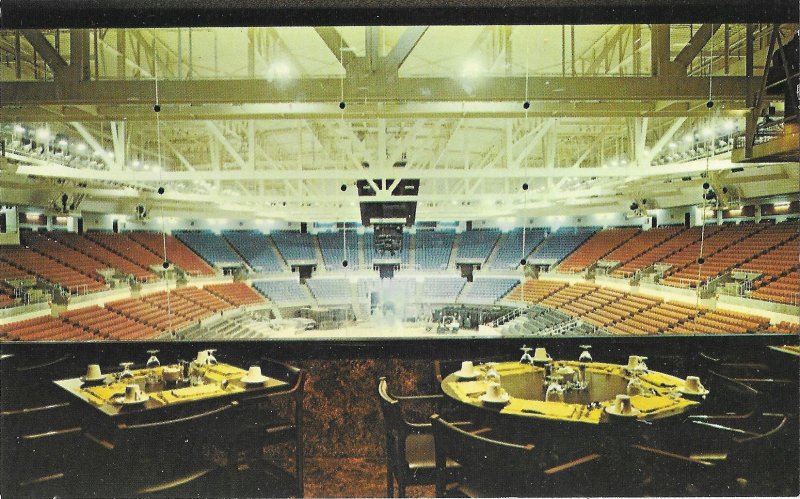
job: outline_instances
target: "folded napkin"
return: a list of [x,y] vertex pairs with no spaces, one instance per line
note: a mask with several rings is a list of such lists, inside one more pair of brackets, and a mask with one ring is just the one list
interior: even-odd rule
[[644,382],[645,382],[659,388],[670,388],[683,386],[684,381],[678,378],[658,372],[651,371],[646,374],[639,377]]
[[188,387],[172,390],[167,390],[157,393],[157,397],[168,404],[178,402],[203,399],[204,398],[212,397],[235,392],[242,391],[242,388],[229,385],[225,388],[218,384],[203,385]]
[[635,395],[631,397],[631,403],[634,408],[638,409],[644,413],[651,413],[666,408],[676,406],[677,401],[668,397],[663,396],[653,397],[648,397],[641,395]]
[[569,404],[558,402],[547,402],[543,401],[512,398],[508,404],[501,410],[501,413],[530,416],[536,416],[557,419],[569,419],[577,415],[582,406],[575,404]]
[[470,399],[477,399],[478,397],[486,392],[487,385],[485,381],[469,381],[465,382],[450,382],[449,385],[458,398],[463,401],[470,401]]
[[117,382],[107,385],[102,385],[84,388],[83,391],[103,401],[102,403],[111,403],[111,400],[116,396],[124,395],[125,391],[126,383]]
[[246,374],[247,370],[234,366],[226,364],[219,364],[217,365],[208,366],[205,373],[206,378],[216,381],[220,381],[240,378]]

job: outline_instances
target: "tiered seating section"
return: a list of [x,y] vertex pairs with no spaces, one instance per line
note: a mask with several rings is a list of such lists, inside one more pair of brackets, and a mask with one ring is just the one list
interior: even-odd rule
[[243,305],[264,303],[264,299],[244,283],[228,283],[199,288],[189,286],[170,292],[168,297],[166,291],[148,295],[140,299],[130,298],[108,302],[102,307],[96,305],[68,311],[55,318],[47,316],[0,326],[0,338],[10,340],[37,341],[120,340],[137,340],[150,339],[166,332],[177,331],[212,315]]
[[172,234],[211,265],[228,264],[233,263],[235,264],[243,262],[241,257],[228,244],[224,238],[209,231],[176,231]]
[[91,239],[75,233],[63,232],[50,232],[50,237],[67,247],[86,255],[103,264],[104,267],[112,268],[123,274],[129,275],[140,281],[150,281],[158,277],[146,267],[138,264],[120,254],[116,253]]
[[[620,265],[609,273],[613,277],[629,278],[644,270],[655,273],[664,285],[694,288],[716,278],[747,278],[744,294],[752,298],[800,306],[800,243],[800,222],[793,222],[728,225],[708,225],[701,243],[701,228],[664,227],[640,232],[635,228],[610,229],[595,233],[593,228],[562,228],[545,238],[543,229],[526,231],[525,249],[521,249],[523,232],[518,229],[502,236],[495,230],[471,230],[461,234],[456,258],[486,259],[496,246],[496,256],[488,265],[494,269],[516,268],[522,251],[532,250],[528,261],[552,263],[560,261],[559,271],[579,272],[599,261],[603,266]],[[134,232],[123,234],[92,232],[82,235],[64,232],[39,233],[23,232],[22,239],[25,246],[0,247],[0,308],[16,305],[15,291],[5,280],[34,277],[40,284],[59,286],[75,294],[109,289],[99,271],[110,269],[141,281],[154,281],[163,262],[164,238],[159,232]],[[276,231],[274,248],[270,237],[255,231],[229,231],[221,237],[205,230],[176,233],[208,260],[217,263],[236,260],[245,262],[258,272],[286,272],[282,256],[291,262],[317,262],[313,236],[289,231]],[[416,232],[416,264],[422,271],[447,269],[453,249],[454,232],[421,229]],[[191,275],[208,276],[217,274],[211,266],[176,237],[166,236],[167,259]],[[341,270],[344,256],[340,231],[318,235],[323,258],[328,270]],[[347,260],[355,267],[359,259],[357,238],[354,233],[347,241]],[[370,265],[376,257],[372,231],[364,234],[366,264]],[[492,293],[479,297],[483,284],[467,287],[464,300],[488,300]],[[410,236],[406,232],[402,262],[409,262]],[[308,302],[308,296],[301,287],[302,298],[294,291],[289,295],[301,302]],[[702,244],[704,262],[697,262]]]
[[115,254],[129,260],[139,267],[149,269],[154,266],[161,267],[163,260],[163,250],[156,253],[136,242],[124,234],[120,234],[101,232],[89,232],[85,234],[87,240],[93,241]]
[[272,239],[286,262],[290,264],[300,262],[316,262],[317,258],[314,248],[314,242],[312,236],[307,233],[302,233],[295,231],[276,231],[271,233]]
[[475,278],[471,285],[467,286],[459,297],[459,302],[470,304],[492,304],[505,295],[520,282],[517,278]]
[[684,228],[680,226],[667,226],[640,232],[604,257],[600,259],[601,261],[618,263],[620,266],[611,273],[616,277],[630,277],[631,271],[627,264],[665,242],[680,233]]
[[272,280],[270,281],[254,281],[253,285],[257,291],[268,298],[273,302],[280,306],[289,305],[308,304],[309,298],[297,280]]
[[[649,250],[645,251],[613,271],[611,275],[615,277],[620,277],[627,278],[631,277],[637,272],[645,269],[663,260],[674,253],[700,241],[701,231],[701,227],[693,227],[685,230],[674,229],[676,233],[665,238],[662,243],[654,244]],[[695,256],[699,255],[699,250],[696,251]],[[707,235],[714,230],[709,230]]]
[[558,267],[559,271],[570,273],[577,273],[583,271],[615,249],[636,235],[641,231],[637,228],[620,228],[616,229],[609,229],[598,232],[593,235],[583,244],[576,250],[569,255]]
[[416,233],[416,243],[415,247],[416,263],[417,267],[421,269],[436,270],[443,270],[447,268],[452,250],[455,233],[451,231],[418,230]]
[[107,288],[99,275],[90,276],[76,269],[33,250],[21,247],[0,247],[0,260],[41,280],[61,287],[73,294],[102,290]]
[[313,278],[307,280],[306,283],[319,305],[336,305],[349,304],[351,301],[351,289],[348,280],[343,278]]
[[256,304],[265,302],[264,298],[252,288],[243,282],[207,285],[203,289],[210,292],[234,306],[242,306]]
[[364,243],[365,264],[367,267],[371,267],[374,260],[390,258],[400,259],[401,264],[406,265],[410,264],[410,257],[411,235],[407,232],[403,232],[403,249],[399,254],[392,257],[388,254],[381,254],[375,250],[374,236],[374,232],[370,231],[363,234]]
[[126,234],[130,238],[155,254],[161,256],[163,261],[165,240],[166,244],[166,254],[167,260],[183,270],[190,275],[197,276],[211,276],[215,275],[214,269],[177,239],[172,236],[154,232],[131,232]]
[[465,231],[460,236],[459,245],[456,257],[456,262],[471,262],[484,263],[492,251],[500,235],[500,231],[495,229],[478,229]]
[[466,282],[466,278],[446,276],[448,277],[429,277],[424,280],[422,296],[425,303],[454,303]]
[[567,228],[563,227],[552,233],[534,250],[529,259],[530,263],[536,263],[549,264],[561,261],[587,240],[598,229],[591,227]]
[[93,306],[67,312],[59,317],[79,328],[87,329],[98,339],[133,340],[150,338],[156,335],[157,331],[154,327],[143,324],[111,310],[97,306]]
[[[696,287],[708,278],[715,276],[731,267],[727,263],[731,252],[726,253],[726,249],[735,250],[739,247],[739,243],[759,231],[762,227],[751,224],[739,226],[707,226],[705,238],[702,242],[698,241],[680,250],[663,260],[672,266],[663,276],[660,283],[672,286],[683,287]],[[697,259],[701,254],[701,247],[704,261],[702,266]]]
[[353,231],[348,231],[346,238],[341,231],[321,233],[317,235],[322,253],[325,266],[327,270],[344,270],[343,262],[346,259],[348,263],[348,268],[354,268],[358,262],[358,243],[357,234]]
[[285,270],[284,266],[273,248],[272,242],[268,236],[256,231],[224,231],[223,236],[245,261],[250,268],[259,273],[268,273],[281,272]]
[[523,289],[526,302],[554,308],[568,315],[616,334],[634,335],[666,333],[671,334],[748,333],[770,331],[769,318],[717,309],[711,310],[705,307],[698,307],[676,302],[665,302],[661,299],[638,294],[609,289],[586,283],[570,284],[541,281],[529,281],[514,289],[506,298],[522,302]]
[[514,229],[508,233],[505,237],[501,237],[498,249],[494,259],[489,264],[490,269],[501,270],[514,269],[518,267],[522,259],[527,258],[530,253],[543,241],[546,235],[546,230],[542,229],[525,229],[524,234],[524,248],[523,245],[523,229]]
[[545,298],[568,286],[568,284],[564,282],[540,280],[529,280],[514,288],[506,297],[509,300],[518,301],[522,301],[530,303],[536,303],[540,302]]

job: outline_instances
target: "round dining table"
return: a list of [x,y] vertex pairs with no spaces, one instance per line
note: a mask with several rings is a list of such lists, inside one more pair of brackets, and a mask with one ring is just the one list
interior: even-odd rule
[[[477,365],[470,376],[462,376],[458,371],[443,378],[441,386],[443,393],[457,404],[493,417],[522,418],[531,422],[549,421],[574,425],[604,425],[617,422],[651,422],[675,417],[698,408],[708,391],[692,391],[687,388],[685,380],[669,374],[647,369],[632,369],[625,365],[597,362],[584,362],[564,360],[554,360],[547,365],[512,362]],[[545,400],[549,382],[546,378],[547,373],[569,372],[574,382],[562,382],[563,400]],[[631,411],[620,415],[616,402],[617,395],[628,395],[628,385],[633,377],[638,377],[639,387],[630,397]],[[493,369],[497,373],[502,393],[507,394],[507,401],[485,402],[489,381],[498,381],[493,372],[487,379],[487,373]]]

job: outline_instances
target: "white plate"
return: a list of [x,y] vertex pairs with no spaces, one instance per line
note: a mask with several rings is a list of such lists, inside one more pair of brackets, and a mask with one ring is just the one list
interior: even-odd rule
[[261,377],[263,378],[257,379],[249,379],[244,377],[240,379],[242,382],[249,385],[262,384],[268,380],[269,378],[266,376]]
[[472,374],[465,374],[463,373],[459,370],[454,373],[457,378],[462,379],[474,379],[478,377],[479,373],[475,371],[474,370]]
[[87,383],[94,383],[98,382],[105,381],[107,375],[101,375],[100,377],[94,378],[87,378],[86,376],[82,376],[79,378],[82,382]]
[[487,393],[482,395],[478,398],[483,402],[489,404],[506,404],[510,401],[510,397],[508,393],[504,393],[500,398],[490,398]]
[[151,396],[144,394],[140,400],[132,401],[126,400],[124,396],[119,396],[112,399],[115,403],[125,405],[138,405],[143,403],[149,400]]
[[631,412],[627,413],[620,413],[615,406],[607,406],[603,409],[607,414],[614,417],[623,418],[635,418],[642,414],[640,410],[633,407],[631,408]]
[[681,393],[685,395],[696,396],[704,396],[709,394],[711,392],[707,389],[703,390],[704,391],[696,392],[687,390],[684,388],[680,388],[677,390]]

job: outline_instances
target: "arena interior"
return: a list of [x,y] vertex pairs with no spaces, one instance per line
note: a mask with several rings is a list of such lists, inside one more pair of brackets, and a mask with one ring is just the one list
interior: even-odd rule
[[[653,364],[681,373],[748,363],[769,345],[796,348],[800,322],[800,127],[798,123],[798,26],[790,18],[748,23],[711,22],[606,24],[369,26],[213,27],[25,27],[0,31],[0,141],[0,344],[4,357],[3,392],[29,369],[41,383],[80,375],[94,361],[113,366],[155,348],[184,357],[209,346],[247,362],[265,355],[296,362],[313,378],[334,370],[342,380],[369,378],[354,415],[377,414],[373,382],[381,374],[413,371],[420,387],[430,360],[516,359],[519,346],[543,346],[563,357],[577,357],[579,344],[592,344],[595,359],[647,353]],[[307,445],[306,495],[386,495],[382,432],[361,421],[353,431],[321,427]],[[645,480],[630,489],[570,489],[563,483],[541,491],[545,495],[611,495],[797,494],[797,442],[778,459],[794,465],[756,473],[770,484],[707,489],[698,481],[661,490]],[[11,495],[88,492],[80,472],[60,470],[42,478],[13,468],[12,459],[34,459],[17,445],[3,447],[3,469]],[[796,433],[797,398],[785,393],[769,399],[782,402]],[[340,476],[356,459],[379,479]],[[778,378],[779,366],[729,379]],[[4,434],[16,413],[9,394],[4,399]],[[797,392],[797,373],[790,370],[782,389]],[[215,496],[224,480],[203,474]],[[322,418],[326,407],[305,404],[312,418]],[[433,495],[434,488],[411,488],[412,495]],[[320,380],[314,396],[332,396]]]

